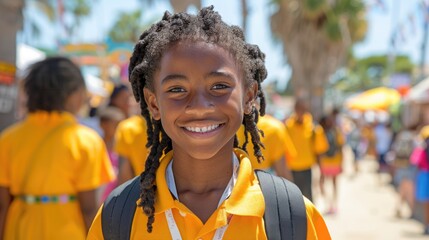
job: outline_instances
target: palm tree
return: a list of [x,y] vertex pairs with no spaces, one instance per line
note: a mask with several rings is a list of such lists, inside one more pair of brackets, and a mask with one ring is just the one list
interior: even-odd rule
[[271,29],[276,38],[280,40],[283,44],[284,53],[292,69],[292,74],[291,81],[294,91],[295,97],[305,99],[309,102],[311,111],[316,117],[320,117],[323,113],[323,100],[324,90],[329,78],[339,67],[345,63],[345,58],[350,47],[356,42],[362,40],[366,33],[367,27],[367,23],[365,17],[365,6],[362,0],[273,0],[278,10],[271,15]]
[[108,35],[110,39],[111,39],[115,42],[127,42],[136,43],[138,40],[141,33],[150,26],[150,23],[141,23],[142,11],[140,10],[136,10],[129,13],[121,13],[119,17],[110,30]]
[[[187,10],[189,6],[194,6],[198,9],[201,9],[202,5],[202,1],[200,0],[169,0],[169,2],[175,12],[183,12]],[[241,26],[244,32],[245,33],[246,33],[247,27],[247,19],[249,12],[248,3],[247,5],[247,0],[239,0],[241,5],[241,14],[242,12]],[[145,3],[149,4],[149,5],[154,3],[156,1],[152,0],[139,0],[142,4]]]

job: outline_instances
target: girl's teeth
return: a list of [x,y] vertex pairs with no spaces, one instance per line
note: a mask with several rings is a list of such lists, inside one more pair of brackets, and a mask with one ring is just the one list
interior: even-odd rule
[[212,126],[202,127],[186,127],[187,130],[192,132],[203,133],[211,131],[217,128],[218,127],[220,126],[218,125],[210,125]]

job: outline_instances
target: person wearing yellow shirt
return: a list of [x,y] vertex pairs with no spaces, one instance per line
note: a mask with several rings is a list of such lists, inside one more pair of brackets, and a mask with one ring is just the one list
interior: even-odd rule
[[303,194],[303,195],[312,200],[312,168],[318,161],[319,156],[327,151],[329,146],[322,127],[314,122],[311,114],[307,110],[306,103],[300,99],[296,101],[294,108],[294,112],[285,122],[286,129],[292,140],[296,149],[296,155],[287,159],[287,163],[292,172],[294,183],[299,187]]
[[[137,196],[126,205],[136,207],[134,211],[124,213],[130,215],[131,226],[126,231],[131,239],[267,239],[264,218],[266,204],[258,179],[245,152],[239,149],[236,134],[242,123],[250,135],[257,159],[262,160],[261,143],[256,122],[259,114],[264,115],[265,99],[260,86],[267,75],[264,63],[264,55],[257,46],[246,43],[241,29],[223,22],[220,15],[211,7],[202,8],[196,16],[186,13],[172,14],[165,12],[163,19],[144,32],[135,47],[129,65],[130,78],[135,96],[141,107],[142,114],[147,122],[150,152],[147,158],[145,171],[131,182],[137,189]],[[301,202],[305,226],[300,225],[308,240],[330,239],[329,232],[322,217],[312,203],[297,192],[296,199]],[[113,218],[102,206],[99,211],[90,229],[88,240],[103,239],[103,228],[108,235],[112,226],[109,220]],[[122,193],[129,197],[131,184],[117,191],[110,198]],[[258,112],[252,104],[259,99],[262,105]],[[284,180],[267,174],[272,179]],[[286,188],[280,193],[287,195]],[[109,218],[102,221],[102,215]]]
[[147,142],[147,128],[145,119],[140,115],[136,115],[120,122],[117,128],[115,136],[115,143],[114,150],[119,156],[119,164],[118,183],[120,184],[132,178],[141,174],[145,169],[145,162],[149,151],[146,146]]
[[[283,123],[270,115],[265,115],[260,117],[256,127],[263,131],[264,136],[260,139],[265,147],[261,150],[265,160],[259,163],[254,155],[250,154],[249,158],[254,169],[270,170],[273,169],[277,175],[287,179],[292,180],[292,175],[286,164],[285,156],[292,156],[296,154],[295,148],[289,135],[286,131]],[[241,126],[237,134],[240,146],[245,142],[244,126]],[[253,143],[249,141],[247,148],[249,152],[253,152]]]
[[40,239],[57,239],[84,240],[99,205],[96,197],[99,187],[113,180],[115,176],[103,141],[95,131],[79,124],[75,116],[87,99],[84,79],[78,67],[67,58],[59,57],[51,57],[30,66],[28,74],[23,80],[25,92],[28,98],[26,105],[29,113],[24,120],[13,125],[3,131],[0,136],[0,239],[11,240]]
[[[328,116],[323,116],[320,121],[320,125],[323,127],[329,146],[328,150],[320,156],[320,170],[321,174],[320,179],[320,188],[322,196],[327,200],[329,206],[327,213],[331,214],[335,214],[337,209],[337,179],[338,175],[342,172],[342,168],[343,156],[342,148],[344,144],[344,139],[340,129],[336,125],[335,119],[335,115],[333,114]],[[326,178],[332,180],[332,197],[328,198],[325,191],[325,182]]]

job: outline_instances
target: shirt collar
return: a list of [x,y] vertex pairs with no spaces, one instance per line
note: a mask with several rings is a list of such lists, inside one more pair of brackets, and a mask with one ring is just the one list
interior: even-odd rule
[[[223,193],[221,198],[218,204],[218,208],[222,203],[222,202],[228,198],[231,194],[233,188],[237,180],[238,171],[239,167],[239,161],[234,153],[232,155],[233,159],[232,170],[233,168],[233,173],[229,182]],[[173,173],[172,164],[174,160],[173,158],[168,164],[167,166],[166,173],[166,179],[168,187],[171,193],[173,194],[174,198],[180,201],[178,195]]]
[[[301,125],[305,126],[310,125],[312,125],[313,119],[311,114],[309,113],[304,113],[303,116],[303,123]],[[287,121],[287,123],[289,126],[298,125],[296,122],[297,117],[295,113],[293,113],[289,118]]]
[[77,120],[74,115],[70,113],[63,111],[65,112],[52,111],[54,112],[40,111],[35,111],[37,112],[32,112],[27,115],[27,121],[32,122],[30,123],[38,124],[46,126],[47,125],[55,125],[64,122],[77,122]]

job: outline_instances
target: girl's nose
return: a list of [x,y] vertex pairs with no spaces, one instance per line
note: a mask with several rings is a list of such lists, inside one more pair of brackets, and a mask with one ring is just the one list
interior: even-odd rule
[[190,98],[187,106],[185,111],[189,114],[203,114],[212,111],[214,105],[209,95],[205,93],[200,91],[201,92],[196,92],[190,96]]

